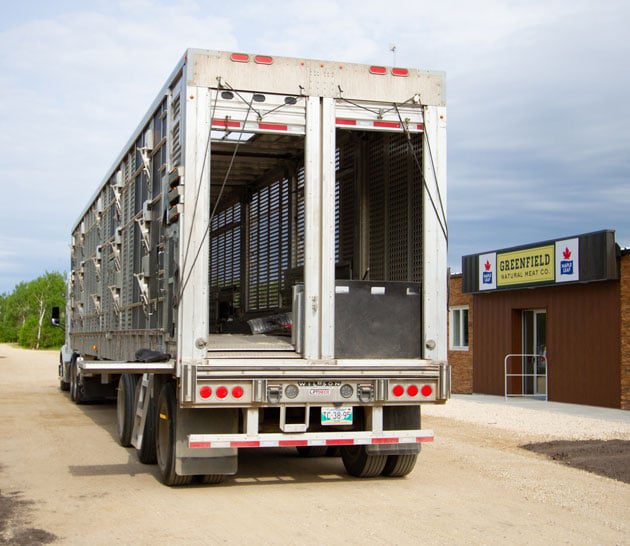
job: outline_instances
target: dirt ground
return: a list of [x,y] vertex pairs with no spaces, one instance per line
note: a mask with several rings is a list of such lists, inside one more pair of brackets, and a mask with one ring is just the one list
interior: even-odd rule
[[[347,477],[338,458],[299,459],[291,449],[243,450],[240,455],[239,474],[219,486],[165,487],[158,480],[156,467],[139,464],[133,450],[120,447],[115,440],[115,404],[75,405],[57,388],[56,353],[23,351],[0,344],[0,544],[40,544],[53,542],[67,544],[213,544],[253,542],[263,544],[305,543],[352,544],[482,543],[487,544],[630,544],[630,484],[584,471],[522,448],[524,438],[487,427],[431,415],[422,424],[435,430],[436,442],[424,446],[415,470],[406,478],[361,480]],[[537,443],[541,439],[533,436],[525,443]],[[558,453],[569,448],[556,446]]]

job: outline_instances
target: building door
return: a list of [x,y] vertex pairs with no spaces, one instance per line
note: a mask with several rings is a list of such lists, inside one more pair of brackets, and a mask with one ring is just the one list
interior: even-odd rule
[[523,356],[522,365],[522,372],[524,376],[522,384],[523,391],[522,394],[526,395],[547,397],[546,388],[547,384],[546,377],[547,372],[546,343],[546,310],[524,310],[522,313],[522,353],[525,355],[536,355],[534,356]]

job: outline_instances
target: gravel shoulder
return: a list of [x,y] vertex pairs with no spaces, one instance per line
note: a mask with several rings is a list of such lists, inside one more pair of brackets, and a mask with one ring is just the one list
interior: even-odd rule
[[34,535],[34,545],[55,538],[61,544],[217,544],[255,541],[260,544],[384,544],[441,544],[445,543],[524,544],[574,543],[585,544],[627,544],[630,531],[626,509],[630,503],[630,485],[560,464],[542,455],[519,448],[523,443],[540,441],[542,437],[497,427],[492,420],[477,423],[447,415],[452,403],[425,412],[424,425],[436,431],[436,442],[424,446],[415,470],[406,479],[349,479],[338,458],[299,459],[291,449],[242,450],[239,459],[239,473],[220,486],[168,488],[159,483],[156,467],[139,464],[133,450],[120,447],[115,440],[115,404],[75,405],[57,387],[55,353],[23,351],[0,344],[0,494],[25,501],[17,506],[0,532],[0,542],[8,542],[30,529],[46,534]]

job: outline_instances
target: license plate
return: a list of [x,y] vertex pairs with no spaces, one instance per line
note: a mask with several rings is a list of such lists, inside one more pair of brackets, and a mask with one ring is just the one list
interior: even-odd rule
[[351,425],[353,421],[353,407],[347,407],[339,408],[333,407],[321,407],[321,425]]

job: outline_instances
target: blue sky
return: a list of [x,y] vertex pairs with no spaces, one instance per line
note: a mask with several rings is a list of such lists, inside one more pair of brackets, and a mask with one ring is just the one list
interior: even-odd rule
[[397,65],[442,70],[447,73],[449,119],[448,202],[450,233],[449,264],[458,271],[464,254],[606,228],[616,229],[619,244],[630,247],[630,41],[630,3],[626,1],[418,1],[346,0],[275,2],[239,2],[217,8],[214,2],[141,0],[79,1],[61,0],[12,3],[3,6],[0,26],[0,292],[11,290],[15,283],[33,278],[47,270],[68,270],[68,243],[71,226],[186,47],[234,50],[359,62],[392,64],[389,44],[397,44]]

